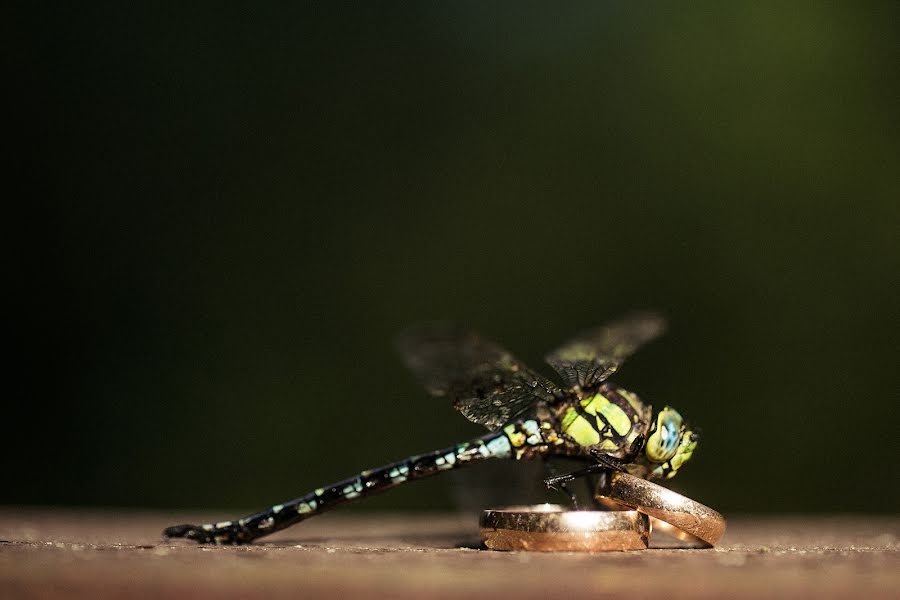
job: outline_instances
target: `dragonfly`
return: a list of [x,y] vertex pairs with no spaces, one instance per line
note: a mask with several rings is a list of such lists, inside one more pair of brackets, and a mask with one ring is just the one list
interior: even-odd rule
[[488,433],[465,442],[360,472],[352,477],[319,488],[301,496],[237,520],[197,525],[175,525],[164,530],[165,539],[184,538],[206,544],[243,545],[349,502],[353,502],[400,485],[488,460],[527,460],[566,457],[580,459],[588,464],[582,469],[545,479],[547,485],[575,496],[564,486],[577,478],[618,470],[649,479],[671,479],[693,455],[699,439],[698,431],[688,425],[677,410],[667,406],[656,412],[636,394],[608,380],[637,349],[664,332],[665,320],[654,312],[640,312],[583,332],[544,357],[561,379],[561,386],[526,366],[501,346],[461,326],[443,323],[427,324],[411,328],[399,336],[397,346],[406,365],[433,396],[448,398],[466,418],[489,429]]

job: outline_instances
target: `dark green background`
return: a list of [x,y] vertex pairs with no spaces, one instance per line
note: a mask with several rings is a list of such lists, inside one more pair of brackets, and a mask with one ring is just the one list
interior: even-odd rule
[[[617,378],[656,405],[673,404],[704,430],[700,448],[676,487],[724,511],[894,511],[898,505],[898,212],[898,12],[896,3],[506,4],[456,2],[399,6],[201,5],[150,8],[121,3],[36,8],[14,15],[12,60],[23,110],[10,119],[28,130],[15,164],[26,183],[20,198],[39,215],[39,231],[17,250],[14,321],[24,333],[16,349],[26,368],[10,375],[16,395],[6,415],[3,503],[259,508],[371,466],[467,438],[481,430],[418,388],[391,350],[393,333],[413,321],[447,317],[482,329],[531,364],[572,333],[636,307],[658,307],[672,319],[669,335],[634,357]],[[383,495],[368,507],[450,507],[447,477]]]

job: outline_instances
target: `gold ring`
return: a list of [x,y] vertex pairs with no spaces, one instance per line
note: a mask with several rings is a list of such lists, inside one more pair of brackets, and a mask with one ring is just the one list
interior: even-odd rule
[[[649,517],[651,533],[649,541],[649,549],[670,549],[677,548],[696,549],[709,548],[711,545],[695,536],[655,517]],[[597,495],[594,499],[596,504],[604,510],[617,511],[630,510],[630,508],[609,498]]]
[[598,496],[607,498],[632,509],[636,510],[662,522],[656,526],[677,539],[696,545],[698,541],[710,547],[718,542],[725,530],[726,521],[720,513],[702,504],[659,485],[623,472],[613,472],[601,481],[598,491]]
[[568,510],[558,505],[543,504],[531,506],[516,506],[483,511],[480,521],[482,539],[487,547],[494,550],[519,550],[553,552],[594,552],[640,550],[647,548],[650,531],[649,520],[647,516],[636,511],[584,511]]

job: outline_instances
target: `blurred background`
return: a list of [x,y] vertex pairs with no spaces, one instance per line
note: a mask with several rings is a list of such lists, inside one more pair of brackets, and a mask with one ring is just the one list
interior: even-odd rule
[[[28,130],[13,165],[24,182],[19,201],[35,215],[40,229],[13,253],[14,399],[6,406],[2,504],[258,509],[370,467],[479,435],[483,431],[419,388],[392,350],[394,333],[413,322],[438,318],[462,321],[500,341],[524,361],[545,371],[541,356],[571,335],[635,308],[659,308],[671,318],[670,332],[633,358],[615,379],[658,407],[671,403],[704,431],[700,448],[672,486],[725,512],[897,511],[899,275],[900,271],[897,78],[897,3],[644,5],[627,3],[505,4],[473,2],[341,6],[194,4],[171,7],[99,2],[69,7],[33,5],[10,20],[16,97],[25,107],[10,120]],[[466,490],[459,477],[439,477],[393,491],[365,504],[364,509],[451,509]]]

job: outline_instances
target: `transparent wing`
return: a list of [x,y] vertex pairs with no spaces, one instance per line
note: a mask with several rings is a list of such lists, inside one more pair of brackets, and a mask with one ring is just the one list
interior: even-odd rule
[[583,332],[547,356],[546,360],[557,372],[568,387],[589,390],[594,388],[619,369],[622,363],[642,345],[663,333],[665,329],[665,319],[656,313],[649,312],[631,313],[619,320],[600,327]]
[[530,370],[504,349],[472,332],[453,324],[436,323],[419,326],[408,330],[398,337],[397,346],[406,364],[432,395],[450,397],[454,407],[472,421],[494,430],[513,420],[531,413],[539,402],[554,403],[565,394],[560,388],[544,377]]

